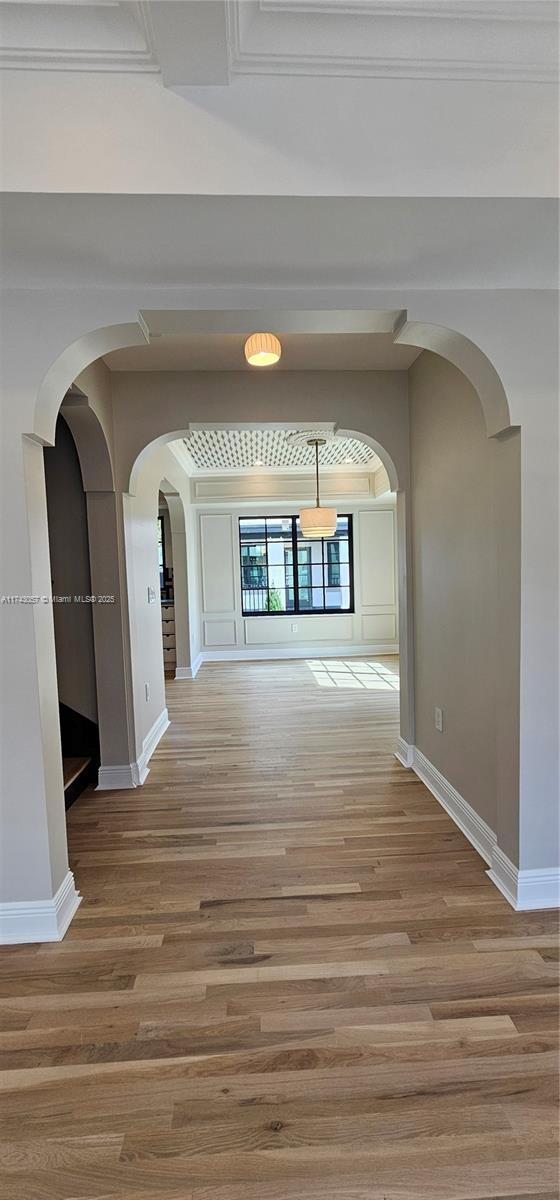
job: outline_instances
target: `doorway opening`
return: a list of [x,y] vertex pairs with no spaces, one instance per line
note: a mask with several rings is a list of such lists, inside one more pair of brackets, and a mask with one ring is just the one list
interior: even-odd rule
[[44,448],[45,475],[58,693],[58,702],[65,804],[66,810],[87,787],[95,785],[100,761],[100,748],[98,718],[87,503],[77,449],[69,426],[61,414],[57,421],[54,446]]
[[158,497],[157,533],[158,537],[158,559],[161,613],[163,660],[165,674],[174,677],[177,663],[176,652],[175,604],[174,585],[173,550],[169,507],[164,493],[160,491]]

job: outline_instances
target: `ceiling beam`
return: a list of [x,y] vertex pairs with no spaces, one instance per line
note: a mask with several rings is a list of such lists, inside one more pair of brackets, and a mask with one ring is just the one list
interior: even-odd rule
[[158,337],[176,337],[200,333],[212,333],[245,334],[249,331],[263,327],[263,323],[274,329],[277,335],[288,333],[314,334],[355,333],[384,333],[395,334],[406,321],[406,313],[401,309],[389,310],[267,310],[266,315],[262,311],[240,310],[209,310],[161,309],[153,310],[143,309],[138,314],[140,324],[148,341]]
[[190,0],[186,3],[178,3],[174,0],[149,0],[145,7],[150,25],[154,49],[160,64],[164,85],[171,87],[228,85],[229,79],[226,0]]

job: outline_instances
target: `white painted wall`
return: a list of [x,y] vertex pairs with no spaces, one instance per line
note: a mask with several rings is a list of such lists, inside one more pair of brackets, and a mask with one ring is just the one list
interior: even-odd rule
[[[543,196],[556,194],[557,168],[551,149],[557,119],[555,86],[529,82],[482,81],[473,86],[468,80],[238,77],[232,87],[186,87],[181,97],[164,88],[156,75],[106,74],[65,72],[3,71],[2,80],[4,188],[11,191],[98,192],[257,195],[403,196]],[[45,127],[55,134],[44,138]]]
[[[272,476],[275,500],[266,499],[266,485],[260,476],[259,487],[262,498],[251,503],[221,503],[213,507],[197,504],[195,523],[199,577],[197,614],[198,640],[204,660],[259,657],[287,657],[305,654],[308,650],[320,653],[358,653],[383,649],[390,654],[398,651],[398,624],[396,562],[396,518],[395,497],[389,493],[382,499],[374,499],[373,490],[361,500],[350,499],[330,490],[329,477],[325,476],[323,490],[325,502],[337,504],[340,514],[351,514],[353,523],[354,609],[352,613],[244,616],[242,612],[239,537],[239,518],[246,516],[294,515],[299,511],[302,502],[294,499],[290,477]],[[234,480],[236,493],[243,485],[247,494],[255,489],[255,477],[243,476]],[[230,480],[212,480],[213,491],[227,494]],[[284,490],[285,500],[278,501],[278,490]]]

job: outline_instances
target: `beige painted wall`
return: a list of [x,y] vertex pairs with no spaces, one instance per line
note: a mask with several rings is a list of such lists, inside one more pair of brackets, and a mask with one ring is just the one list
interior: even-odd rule
[[78,375],[75,381],[77,388],[87,396],[89,404],[95,413],[102,427],[109,450],[110,458],[114,460],[114,442],[112,392],[112,375],[102,359],[96,359]]
[[[517,811],[517,750],[516,715],[518,691],[516,676],[519,666],[519,614],[513,581],[518,578],[520,545],[518,443],[515,433],[501,440],[487,439],[480,403],[472,386],[453,365],[426,351],[410,370],[411,471],[414,605],[416,745],[499,836],[499,844],[515,862],[518,850]],[[496,547],[505,538],[509,553],[498,577]],[[443,708],[443,733],[435,729],[434,706]],[[505,768],[498,769],[498,738],[507,751]]]
[[58,418],[55,447],[46,447],[44,453],[52,585],[54,595],[72,597],[69,603],[54,603],[53,610],[57,667],[59,701],[92,721],[97,722],[97,708],[92,609],[91,604],[73,600],[76,595],[87,596],[91,594],[91,587],[86,502],[79,462],[72,435],[64,419]]

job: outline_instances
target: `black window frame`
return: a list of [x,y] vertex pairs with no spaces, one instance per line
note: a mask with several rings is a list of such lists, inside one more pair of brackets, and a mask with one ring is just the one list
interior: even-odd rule
[[[325,583],[324,566],[326,562],[324,544],[330,542],[330,538],[312,539],[322,544],[323,581],[322,585],[324,608],[300,608],[299,601],[298,559],[297,555],[298,543],[298,526],[299,514],[272,514],[252,517],[244,516],[238,518],[241,605],[242,617],[295,617],[354,614],[355,610],[354,578],[353,527],[353,518],[351,513],[339,513],[337,519],[345,519],[348,523],[349,606],[346,608],[326,607],[326,590],[331,586],[343,586]],[[268,580],[268,543],[266,533],[266,520],[291,521],[291,536],[293,575],[294,609],[253,611],[244,609],[244,591],[251,591],[243,588],[243,569],[242,548],[244,544],[241,537],[241,522],[251,519],[258,522],[263,522],[265,530],[264,544],[265,550],[265,565]],[[269,591],[268,585],[266,589],[252,589]]]

